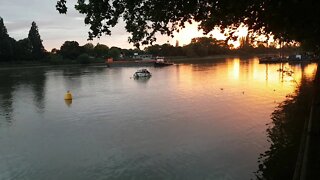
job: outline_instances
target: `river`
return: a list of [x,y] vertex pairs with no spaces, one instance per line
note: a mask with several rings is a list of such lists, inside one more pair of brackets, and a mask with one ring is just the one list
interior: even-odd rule
[[[6,69],[0,71],[0,180],[19,179],[186,179],[248,179],[255,178],[255,173],[258,169],[258,157],[270,147],[268,140],[267,125],[272,122],[271,115],[281,102],[285,101],[290,94],[294,94],[303,80],[311,81],[316,71],[316,64],[300,65],[284,64],[283,68],[290,73],[282,73],[278,71],[280,64],[260,64],[257,58],[249,59],[232,58],[228,59],[185,62],[172,66],[161,68],[147,68],[153,75],[148,79],[133,79],[132,75],[138,68],[133,67],[115,68],[107,68],[103,66],[67,67],[49,67]],[[73,93],[73,102],[62,99],[68,89]]]

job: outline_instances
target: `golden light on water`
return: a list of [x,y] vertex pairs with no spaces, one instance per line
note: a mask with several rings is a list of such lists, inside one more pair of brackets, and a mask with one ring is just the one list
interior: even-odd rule
[[236,58],[228,65],[229,78],[231,74],[231,77],[236,80],[240,79],[239,78],[240,72],[240,59]]
[[315,63],[311,64],[310,64],[303,68],[305,69],[303,70],[306,77],[308,78],[312,78],[316,72],[317,68],[317,64]]
[[[181,84],[181,90],[185,91],[186,95],[187,96],[195,90],[200,92],[217,96],[223,92],[224,95],[229,94],[228,96],[232,97],[236,94],[242,95],[243,94],[254,95],[257,101],[264,102],[270,100],[270,102],[282,102],[287,95],[295,92],[301,83],[303,77],[310,80],[314,77],[317,67],[316,63],[302,66],[300,65],[291,65],[287,63],[281,64],[259,64],[258,59],[248,60],[242,60],[238,58],[227,59],[222,62],[219,62],[219,65],[205,66],[195,64],[186,66],[181,66],[179,69],[179,77]],[[242,99],[242,101],[254,101],[251,99]],[[250,106],[255,106],[255,103],[250,102]],[[237,97],[237,101],[242,97]],[[280,71],[279,69],[283,69],[285,71]],[[230,101],[234,101],[231,98]]]

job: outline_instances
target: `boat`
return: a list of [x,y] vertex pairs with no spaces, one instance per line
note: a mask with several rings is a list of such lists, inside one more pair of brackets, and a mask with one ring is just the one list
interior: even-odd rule
[[109,67],[149,67],[154,66],[155,60],[136,60],[132,59],[128,60],[113,60],[113,58],[107,58],[105,62],[108,68]]
[[147,78],[151,77],[152,74],[146,69],[140,69],[136,71],[133,76],[135,78],[147,77]]
[[311,62],[312,61],[312,57],[307,55],[304,55],[298,54],[296,55],[291,55],[288,57],[289,63],[290,64],[306,64]]
[[285,62],[289,61],[285,58],[279,57],[274,56],[274,57],[267,56],[269,57],[263,57],[259,59],[259,63],[262,64],[275,63],[279,63]]
[[166,60],[165,59],[164,57],[156,57],[156,61],[154,63],[155,68],[156,67],[160,67],[173,65],[173,63]]

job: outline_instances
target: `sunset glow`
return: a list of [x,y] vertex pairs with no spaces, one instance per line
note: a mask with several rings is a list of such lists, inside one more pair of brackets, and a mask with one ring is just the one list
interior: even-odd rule
[[[183,46],[188,44],[191,42],[192,38],[201,37],[208,37],[212,36],[212,37],[217,39],[218,40],[224,40],[228,37],[221,33],[220,28],[216,28],[206,35],[203,34],[203,30],[198,30],[198,27],[199,23],[193,21],[193,23],[191,24],[187,23],[185,27],[178,32],[174,32],[174,37],[170,42],[170,44],[175,45],[176,41],[178,41],[180,46]],[[230,40],[229,39],[228,44],[233,46],[233,48],[237,48],[241,45],[240,44],[239,38],[247,36],[248,32],[248,28],[243,25],[242,24],[234,34],[234,36],[238,36],[238,40],[234,41]]]

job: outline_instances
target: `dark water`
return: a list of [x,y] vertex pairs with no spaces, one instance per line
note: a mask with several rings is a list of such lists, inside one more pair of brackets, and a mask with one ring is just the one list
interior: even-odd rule
[[[316,69],[315,63],[303,66],[284,64],[285,68],[294,72],[290,75],[278,72],[279,64],[267,65],[259,64],[257,59],[244,60],[236,59],[226,59],[213,62],[191,63],[161,68],[148,68],[154,75],[149,79],[134,80],[131,77],[137,68],[78,67],[74,68],[32,68],[9,70],[0,70],[0,179],[202,179],[246,179],[255,178],[255,173],[258,169],[260,154],[269,149],[270,144],[267,140],[267,130],[272,120],[272,114],[282,102],[288,98],[288,94],[293,94],[302,81],[312,79]],[[74,98],[72,102],[64,102],[63,97],[67,89],[72,91]]]

